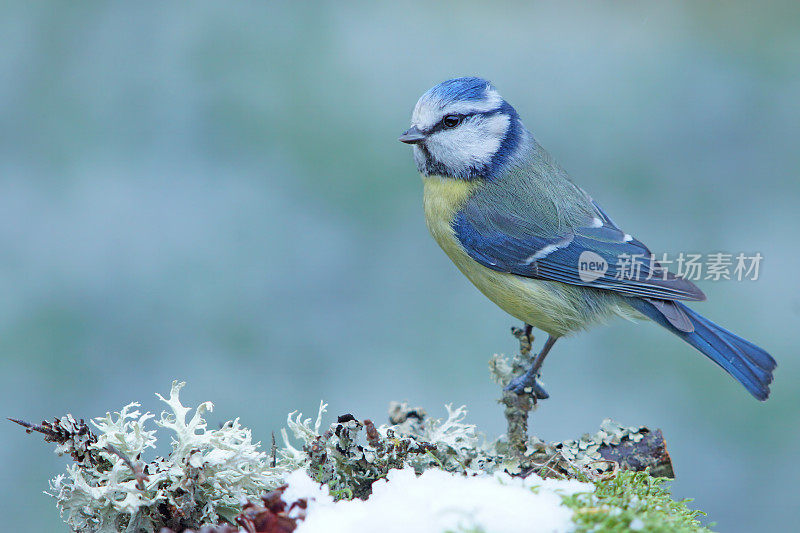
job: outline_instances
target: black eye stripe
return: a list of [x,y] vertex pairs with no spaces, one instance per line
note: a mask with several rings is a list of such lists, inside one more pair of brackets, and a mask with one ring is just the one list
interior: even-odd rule
[[431,134],[448,128],[445,124],[445,119],[456,116],[460,118],[459,124],[463,122],[467,117],[474,115],[474,113],[467,114],[450,114],[446,115],[440,120],[430,128],[425,131],[426,134]]
[[469,118],[475,116],[482,116],[487,117],[499,114],[503,112],[502,108],[498,108],[493,110],[478,112],[478,111],[466,113],[445,115],[441,120],[429,128],[423,131],[427,135],[429,135],[448,128],[444,124],[444,119],[451,116],[457,116],[461,118],[459,125]]

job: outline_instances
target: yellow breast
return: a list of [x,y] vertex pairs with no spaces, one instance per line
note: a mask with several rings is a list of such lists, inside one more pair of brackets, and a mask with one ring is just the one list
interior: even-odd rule
[[436,176],[423,177],[424,187],[424,208],[427,226],[432,236],[463,274],[487,297],[509,314],[527,323],[556,336],[584,328],[601,316],[587,318],[582,301],[583,296],[578,288],[560,283],[532,279],[492,270],[474,261],[466,252],[457,239],[452,224],[454,217],[480,185],[474,182]]
[[424,193],[423,202],[427,226],[434,239],[455,262],[454,254],[466,255],[456,239],[452,225],[455,214],[462,208],[478,186],[475,182],[434,176],[423,177],[424,187]]

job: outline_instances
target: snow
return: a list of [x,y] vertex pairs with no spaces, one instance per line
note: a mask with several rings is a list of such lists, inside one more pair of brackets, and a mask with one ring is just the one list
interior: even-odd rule
[[431,468],[417,477],[412,468],[390,471],[386,479],[374,482],[372,494],[367,501],[358,500],[334,502],[325,486],[318,485],[302,471],[293,472],[286,480],[289,486],[283,496],[285,501],[291,502],[300,497],[310,498],[306,520],[299,522],[295,533],[350,533],[360,531],[380,531],[384,533],[441,533],[447,531],[478,530],[487,533],[509,533],[564,532],[573,530],[572,511],[561,504],[562,495],[593,491],[592,485],[572,480],[545,480],[535,475],[523,479],[501,474],[468,477]]
[[306,498],[311,501],[313,507],[331,506],[334,505],[334,499],[329,493],[326,485],[322,485],[310,478],[304,470],[300,469],[289,474],[284,482],[288,485],[281,498],[286,502],[290,503],[302,498]]

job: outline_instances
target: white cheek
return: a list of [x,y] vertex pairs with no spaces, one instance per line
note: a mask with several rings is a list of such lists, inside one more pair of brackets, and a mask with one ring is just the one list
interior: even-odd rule
[[466,122],[461,126],[451,130],[444,130],[433,135],[429,141],[428,146],[433,157],[448,168],[462,170],[466,170],[471,167],[482,166],[489,163],[498,150],[509,126],[510,120],[507,115],[495,115],[484,119],[477,123]]
[[507,131],[508,131],[510,123],[510,116],[503,114],[499,114],[497,115],[491,116],[484,119],[483,123],[489,135],[496,136],[500,138],[504,138]]

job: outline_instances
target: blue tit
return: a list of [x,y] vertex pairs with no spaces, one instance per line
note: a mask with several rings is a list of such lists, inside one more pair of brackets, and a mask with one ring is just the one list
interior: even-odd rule
[[460,270],[489,299],[512,316],[547,333],[549,337],[526,373],[510,382],[506,389],[518,393],[534,391],[542,363],[557,339],[615,317],[651,320],[696,348],[735,378],[759,401],[768,398],[776,362],[765,350],[707,320],[681,302],[705,300],[705,296],[695,285],[652,262],[642,262],[627,275],[621,275],[620,257],[653,257],[649,249],[630,234],[622,231],[593,199],[570,180],[567,174],[524,126],[515,109],[505,101],[491,83],[475,76],[448,80],[425,92],[414,107],[411,126],[398,140],[413,146],[414,159],[424,184],[424,211],[429,233]]

